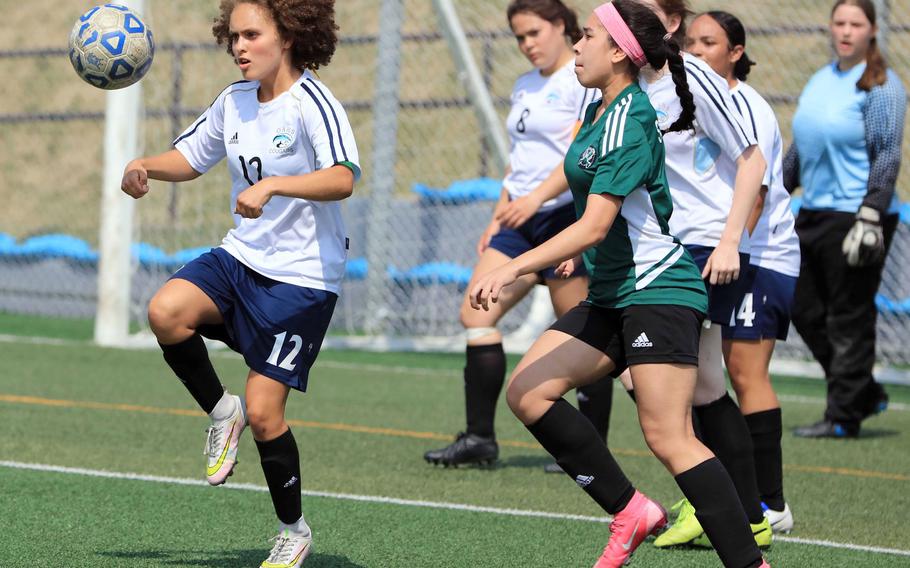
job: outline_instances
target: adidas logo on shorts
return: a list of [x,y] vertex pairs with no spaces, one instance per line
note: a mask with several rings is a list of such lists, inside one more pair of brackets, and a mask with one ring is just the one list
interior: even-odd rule
[[239,143],[238,134],[236,131],[233,136],[231,138],[228,143],[231,144],[237,144]]
[[576,483],[582,488],[586,487],[592,483],[594,479],[594,476],[577,475],[575,479]]
[[631,346],[635,348],[653,347],[653,343],[650,341],[645,332],[642,332],[633,342]]

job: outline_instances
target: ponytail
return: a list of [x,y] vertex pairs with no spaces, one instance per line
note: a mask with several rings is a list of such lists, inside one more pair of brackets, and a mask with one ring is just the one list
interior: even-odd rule
[[670,39],[666,44],[666,60],[676,89],[676,93],[681,105],[682,111],[679,117],[664,133],[689,130],[693,128],[695,117],[695,107],[694,98],[688,86],[686,70],[679,46],[675,39]]
[[[681,115],[666,132],[671,132],[687,130],[692,128],[695,116],[695,103],[688,86],[687,77],[679,43],[669,34],[656,14],[648,7],[633,0],[613,0],[612,3],[639,43],[650,66],[655,69],[661,69],[668,64],[682,109]],[[637,68],[630,63],[633,73],[637,74]]]
[[872,88],[885,84],[887,78],[887,64],[877,44],[877,39],[872,37],[866,56],[866,67],[862,75],[856,85],[858,89],[869,92]]

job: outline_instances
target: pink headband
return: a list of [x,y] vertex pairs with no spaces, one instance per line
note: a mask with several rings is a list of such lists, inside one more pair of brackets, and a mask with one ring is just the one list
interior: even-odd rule
[[624,21],[612,2],[607,2],[594,9],[594,12],[614,41],[629,57],[637,67],[641,68],[648,64],[643,50],[628,26]]

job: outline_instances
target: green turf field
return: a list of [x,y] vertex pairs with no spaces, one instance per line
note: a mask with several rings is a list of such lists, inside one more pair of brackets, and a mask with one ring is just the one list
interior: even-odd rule
[[[275,523],[252,438],[245,434],[232,490],[201,485],[205,420],[156,352],[100,349],[85,342],[91,324],[48,322],[0,316],[0,335],[14,332],[61,338],[57,342],[1,337],[0,416],[0,567],[257,567],[267,552]],[[312,372],[310,393],[291,397],[288,414],[301,450],[305,512],[315,534],[314,552],[306,567],[590,567],[608,538],[607,525],[585,517],[603,515],[567,477],[542,473],[547,457],[502,404],[497,424],[503,457],[497,469],[436,469],[422,462],[422,452],[445,443],[463,424],[459,356],[325,352]],[[894,408],[868,422],[859,441],[806,441],[784,434],[786,493],[798,524],[790,539],[776,542],[769,555],[774,567],[910,567],[910,545],[907,541],[910,504],[910,389],[889,387]],[[629,399],[617,392],[610,443],[636,485],[669,506],[679,496],[672,479],[646,450]],[[822,410],[823,383],[782,377],[776,381],[784,402],[785,428],[815,420]],[[701,551],[657,551],[647,543],[636,554],[634,566],[720,566],[713,553]],[[214,356],[216,367],[231,391],[240,391],[245,372],[241,359],[222,350]],[[555,513],[549,517],[511,515],[507,509]],[[101,477],[99,471],[145,475],[136,479]],[[469,511],[452,504],[485,508]]]

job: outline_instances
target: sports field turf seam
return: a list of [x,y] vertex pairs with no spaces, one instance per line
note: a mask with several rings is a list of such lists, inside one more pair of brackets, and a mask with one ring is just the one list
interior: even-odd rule
[[[521,517],[531,517],[584,522],[608,523],[611,517],[600,517],[557,513],[542,511],[489,507],[455,503],[420,500],[411,500],[391,497],[302,490],[304,496],[382,504],[452,510]],[[10,461],[0,461],[0,467],[30,471],[58,473],[103,478],[139,481],[209,488],[208,484],[202,479],[181,478],[109,471]],[[812,539],[775,535],[775,542],[781,542],[804,545],[910,557],[910,550],[844,543],[818,539]],[[268,487],[247,483],[229,483],[215,490],[231,489],[245,491],[268,492]]]
[[[153,407],[138,405],[85,401],[50,399],[41,397],[14,395],[0,393],[0,401],[5,403],[96,410],[109,410],[125,412],[193,417],[204,417],[204,412],[197,410]],[[294,419],[288,419],[287,423],[292,426],[317,429],[433,440],[449,440],[452,436],[445,434],[332,422],[322,422]],[[872,478],[895,481],[910,481],[910,476],[895,473],[831,466],[811,466],[795,464],[784,464],[785,470],[809,473],[865,478]],[[611,447],[611,451],[616,455],[636,457],[652,457],[651,451]],[[540,444],[515,440],[497,440],[500,446],[540,450]]]

